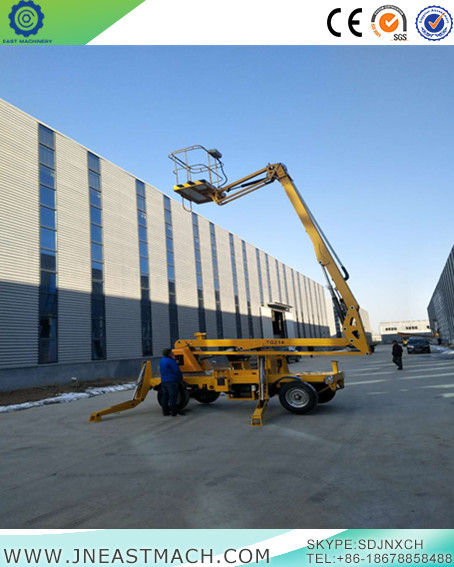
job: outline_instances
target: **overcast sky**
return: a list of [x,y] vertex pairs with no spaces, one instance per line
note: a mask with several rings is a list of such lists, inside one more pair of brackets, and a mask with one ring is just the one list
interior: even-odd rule
[[[220,149],[230,181],[262,168],[269,162],[284,162],[312,211],[350,273],[350,285],[361,306],[368,310],[375,331],[380,321],[428,318],[426,308],[454,242],[453,201],[454,47],[396,47],[53,47],[49,48],[3,47],[0,51],[0,96],[166,193],[172,196],[172,165],[166,156],[173,150],[196,143]],[[311,244],[281,187],[275,184],[227,206],[204,205],[197,212],[319,282],[325,283]]]

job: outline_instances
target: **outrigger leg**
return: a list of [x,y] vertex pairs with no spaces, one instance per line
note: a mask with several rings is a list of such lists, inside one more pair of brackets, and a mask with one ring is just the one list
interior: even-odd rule
[[251,417],[251,421],[250,425],[253,426],[262,426],[264,425],[263,420],[263,416],[268,404],[268,400],[260,400],[254,412]]
[[121,403],[91,414],[88,422],[97,422],[101,421],[103,416],[125,410],[132,409],[144,401],[151,387],[151,381],[153,377],[150,360],[142,363],[142,365],[137,382],[137,385],[132,400]]
[[251,426],[263,426],[263,416],[268,404],[269,399],[268,392],[268,387],[266,379],[265,370],[265,359],[263,356],[259,356],[258,364],[259,368],[259,401],[255,410],[251,417]]

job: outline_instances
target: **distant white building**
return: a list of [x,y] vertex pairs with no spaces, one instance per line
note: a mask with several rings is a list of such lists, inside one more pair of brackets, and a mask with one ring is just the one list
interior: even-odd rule
[[386,343],[390,343],[394,340],[401,340],[402,336],[398,333],[404,333],[419,335],[425,335],[429,336],[432,334],[430,328],[429,319],[424,320],[399,321],[385,322],[381,322],[379,325],[382,342]]

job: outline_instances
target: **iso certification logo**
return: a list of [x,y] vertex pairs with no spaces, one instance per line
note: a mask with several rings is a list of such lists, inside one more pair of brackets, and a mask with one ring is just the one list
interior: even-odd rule
[[453,23],[450,13],[444,8],[437,6],[429,6],[419,13],[416,19],[416,27],[420,35],[426,39],[432,41],[438,41],[445,38],[451,31]]
[[374,13],[371,20],[371,26],[373,31],[376,36],[393,41],[407,41],[407,20],[403,11],[398,7],[394,5],[384,5],[377,9]]
[[33,34],[34,36],[43,26],[44,15],[42,12],[41,7],[32,1],[21,0],[18,4],[13,6],[10,15],[9,13],[10,27],[14,30],[17,35],[22,35],[26,37]]

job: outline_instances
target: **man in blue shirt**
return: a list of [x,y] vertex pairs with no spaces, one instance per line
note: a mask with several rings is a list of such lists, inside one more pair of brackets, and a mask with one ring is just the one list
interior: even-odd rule
[[166,348],[162,352],[163,357],[160,361],[161,389],[161,399],[163,414],[164,416],[173,415],[171,416],[184,415],[184,412],[178,411],[177,405],[179,388],[183,380],[183,375],[176,361],[171,349]]

